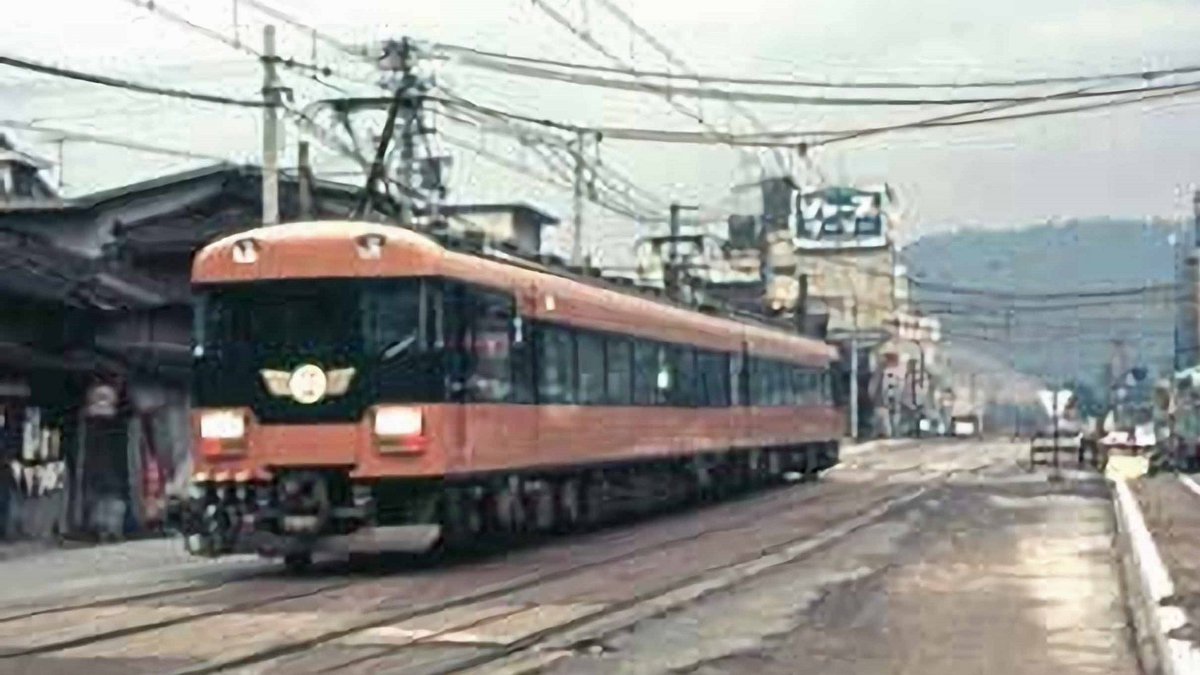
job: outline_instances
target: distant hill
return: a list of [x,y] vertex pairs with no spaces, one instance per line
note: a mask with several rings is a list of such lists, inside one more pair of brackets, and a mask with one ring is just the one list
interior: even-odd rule
[[[972,230],[924,237],[902,251],[901,257],[915,281],[911,292],[919,308],[941,318],[945,339],[959,347],[980,351],[1003,363],[1013,363],[1017,370],[1051,381],[1077,379],[1098,384],[1114,354],[1113,338],[1123,340],[1130,361],[1147,365],[1155,374],[1168,373],[1172,363],[1175,314],[1172,289],[1140,297],[1106,295],[1111,290],[1168,284],[1175,282],[1174,222],[1103,219],[1074,221],[1005,231]],[[1063,297],[1047,300],[1001,298],[990,292],[1034,294],[1088,292],[1090,297]],[[1012,309],[1011,338],[1006,337],[1006,312]],[[979,289],[979,293],[958,292],[960,288]]]

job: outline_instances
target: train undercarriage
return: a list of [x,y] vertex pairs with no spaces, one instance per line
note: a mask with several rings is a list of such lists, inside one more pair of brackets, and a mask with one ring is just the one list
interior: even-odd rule
[[291,570],[306,568],[315,553],[353,554],[399,551],[423,553],[440,548],[454,549],[526,535],[571,532],[592,528],[622,517],[638,516],[703,501],[711,501],[785,481],[810,479],[839,462],[836,441],[795,447],[731,451],[627,463],[484,474],[456,478],[351,480],[347,468],[301,467],[275,470],[268,481],[215,480],[201,474],[191,485],[188,497],[171,502],[168,519],[171,527],[181,533],[191,554],[214,557],[245,552],[281,558]]

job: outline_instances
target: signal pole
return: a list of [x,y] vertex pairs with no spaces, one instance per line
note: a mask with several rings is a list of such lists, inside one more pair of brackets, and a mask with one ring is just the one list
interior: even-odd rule
[[280,93],[276,70],[275,27],[267,24],[263,30],[263,53],[264,81],[262,93],[266,104],[263,115],[263,144],[262,177],[263,225],[273,225],[279,223],[278,174],[278,123],[276,110],[280,103]]

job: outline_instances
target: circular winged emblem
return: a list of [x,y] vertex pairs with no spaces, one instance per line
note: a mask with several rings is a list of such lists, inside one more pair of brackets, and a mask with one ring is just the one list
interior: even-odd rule
[[318,366],[311,364],[305,364],[296,368],[291,375],[288,382],[288,387],[293,399],[297,402],[303,404],[312,404],[321,400],[327,392],[328,382],[325,372]]

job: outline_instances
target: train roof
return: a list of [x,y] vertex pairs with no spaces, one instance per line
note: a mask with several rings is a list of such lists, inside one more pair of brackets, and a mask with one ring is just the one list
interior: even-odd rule
[[[524,316],[561,323],[732,352],[740,351],[743,339],[754,354],[821,367],[836,359],[836,351],[826,343],[740,318],[717,316],[638,294],[594,278],[579,278],[515,257],[507,260],[452,250],[423,234],[397,226],[355,221],[316,221],[262,227],[222,238],[201,249],[193,263],[193,283],[208,284],[291,278],[347,278],[409,276],[446,277],[513,293]],[[252,262],[235,262],[234,249],[245,240],[253,241],[254,253]]]

